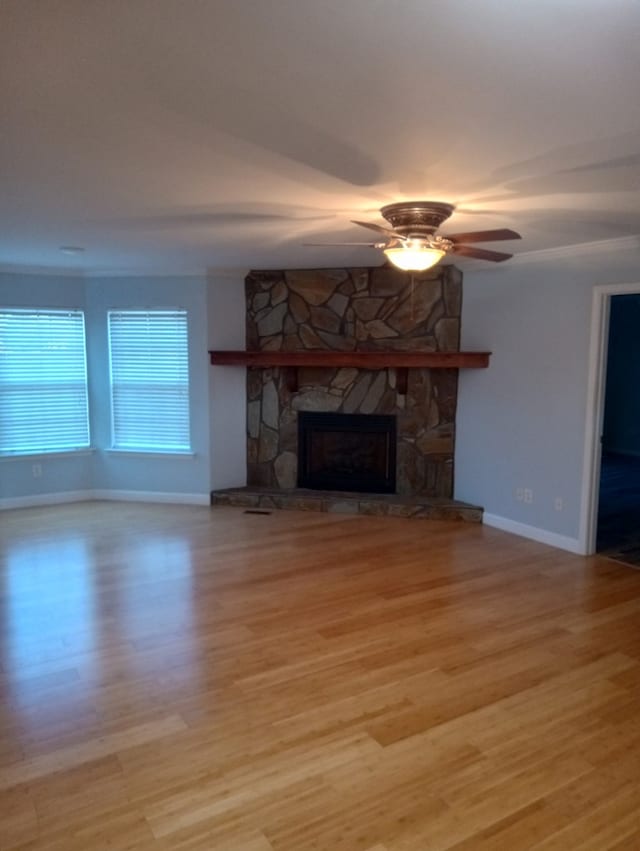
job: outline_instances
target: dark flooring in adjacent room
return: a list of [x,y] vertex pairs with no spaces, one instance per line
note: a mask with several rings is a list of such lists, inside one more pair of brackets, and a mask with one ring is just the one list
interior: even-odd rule
[[640,569],[640,458],[610,453],[603,453],[601,469],[597,545],[597,553],[613,557]]

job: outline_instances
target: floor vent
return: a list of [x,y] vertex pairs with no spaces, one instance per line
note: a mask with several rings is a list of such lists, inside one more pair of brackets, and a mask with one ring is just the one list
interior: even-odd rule
[[272,514],[272,510],[260,509],[246,509],[243,513],[247,514],[270,515]]

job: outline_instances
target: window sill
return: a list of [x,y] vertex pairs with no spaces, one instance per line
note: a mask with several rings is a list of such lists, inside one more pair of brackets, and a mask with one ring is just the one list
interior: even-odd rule
[[25,460],[72,457],[85,456],[90,455],[95,453],[95,448],[88,447],[75,450],[59,450],[45,451],[0,453],[0,462],[19,460]]
[[114,447],[103,450],[106,453],[112,455],[121,455],[129,457],[135,456],[147,458],[152,457],[168,458],[172,459],[187,460],[193,459],[197,453],[190,450],[182,451],[160,450],[129,449]]

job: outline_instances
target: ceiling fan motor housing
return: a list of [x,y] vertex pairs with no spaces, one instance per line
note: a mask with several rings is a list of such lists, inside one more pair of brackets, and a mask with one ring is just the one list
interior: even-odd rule
[[399,233],[405,236],[414,235],[433,235],[444,221],[450,217],[454,210],[454,206],[449,204],[429,201],[414,202],[393,203],[382,207],[381,214],[392,226]]

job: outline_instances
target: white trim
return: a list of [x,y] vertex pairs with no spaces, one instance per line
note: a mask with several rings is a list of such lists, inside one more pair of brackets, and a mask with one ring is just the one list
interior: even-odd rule
[[0,262],[0,274],[33,275],[69,277],[85,279],[98,278],[141,278],[145,277],[162,278],[169,278],[174,277],[207,279],[218,280],[222,278],[236,279],[242,282],[249,273],[251,267],[219,267],[183,268],[167,269],[167,267],[155,267],[145,268],[121,267],[112,269],[104,268],[83,268],[63,266],[4,264]]
[[31,265],[5,264],[0,263],[0,274],[32,275],[53,276],[81,278],[85,278],[85,271],[76,267],[67,267],[63,266],[59,267]]
[[583,243],[572,244],[545,249],[540,249],[522,252],[515,255],[510,263],[512,266],[514,261],[520,263],[551,259],[563,259],[586,256],[603,252],[619,252],[638,248],[640,244],[640,235],[635,235],[599,240]]
[[0,453],[0,462],[28,460],[38,459],[45,460],[52,458],[69,458],[83,456],[87,456],[95,453],[97,449],[90,447],[76,449],[64,450],[41,451],[6,453]]
[[196,453],[191,450],[177,451],[163,450],[126,449],[117,447],[111,447],[101,450],[105,453],[113,455],[121,455],[129,457],[135,456],[147,458],[152,457],[159,457],[167,459],[174,459],[190,460],[196,457]]
[[172,269],[153,267],[145,269],[121,267],[114,269],[102,268],[86,269],[84,274],[87,279],[118,278],[126,277],[133,278],[151,277],[156,278],[169,278],[173,277],[186,278],[196,278],[211,282],[222,279],[231,279],[243,284],[246,277],[251,272],[251,267],[203,267],[198,269],[190,268],[180,268]]
[[585,555],[579,540],[525,524],[497,515],[484,512],[483,517],[483,524],[529,539],[580,555]]
[[208,269],[204,268],[197,270],[192,268],[171,270],[153,267],[146,269],[121,267],[113,269],[98,268],[94,269],[63,266],[48,266],[5,264],[0,264],[0,274],[32,275],[70,277],[84,279],[112,277],[117,278],[125,277],[138,278],[143,277],[164,278],[173,277],[206,279]]
[[[79,268],[39,266],[22,266],[14,264],[0,264],[0,273],[54,275],[79,277],[88,279],[97,278],[120,278],[124,277],[137,278],[151,277],[158,278],[176,277],[185,278],[203,278],[209,280],[224,278],[238,279],[242,282],[250,270],[245,267],[203,267],[197,270],[192,268],[172,269],[151,267],[146,269],[121,267],[112,269],[104,268]],[[568,259],[606,252],[618,252],[640,248],[640,234],[619,237],[520,252],[514,255],[508,264],[501,268],[547,260]],[[495,274],[497,269],[477,264],[477,269]],[[469,268],[476,272],[476,264],[465,262],[465,268]]]
[[588,554],[594,554],[596,546],[599,480],[600,476],[601,446],[600,439],[604,415],[604,404],[609,322],[610,297],[614,295],[640,293],[640,283],[626,283],[601,285],[594,287],[592,299],[592,309],[587,386],[587,400],[585,416],[585,435],[579,529],[580,550]]
[[91,498],[95,500],[160,503],[210,506],[211,500],[210,493],[200,494],[192,493],[152,492],[121,490],[93,490]]
[[146,277],[161,278],[169,278],[173,277],[206,279],[207,269],[204,267],[200,269],[188,268],[177,268],[173,270],[163,267],[151,267],[146,269],[121,267],[113,269],[105,268],[85,269],[85,277],[89,279],[94,278],[142,278]]
[[158,278],[176,277],[195,278],[218,280],[222,278],[228,278],[244,283],[244,279],[251,272],[251,267],[242,266],[236,267],[214,267],[204,266],[198,269],[190,268],[182,268],[168,269],[167,267],[133,268],[122,267],[113,269],[105,268],[86,269],[84,273],[87,278],[151,277]]
[[566,260],[609,252],[619,253],[626,250],[632,250],[640,248],[640,235],[634,235],[583,243],[573,244],[544,249],[537,249],[516,253],[508,262],[499,266],[489,268],[488,264],[466,259],[464,267],[475,274],[480,273],[504,273],[515,265],[522,265],[545,262],[549,260],[556,261],[562,259]]
[[25,497],[7,498],[0,499],[0,510],[52,505],[66,503],[101,500],[112,501],[195,505],[210,506],[210,494],[155,492],[116,490],[89,490],[39,494]]
[[92,499],[92,491],[88,490],[74,491],[38,494],[24,497],[8,498],[0,499],[0,510],[9,509],[15,509],[40,506],[87,501]]

